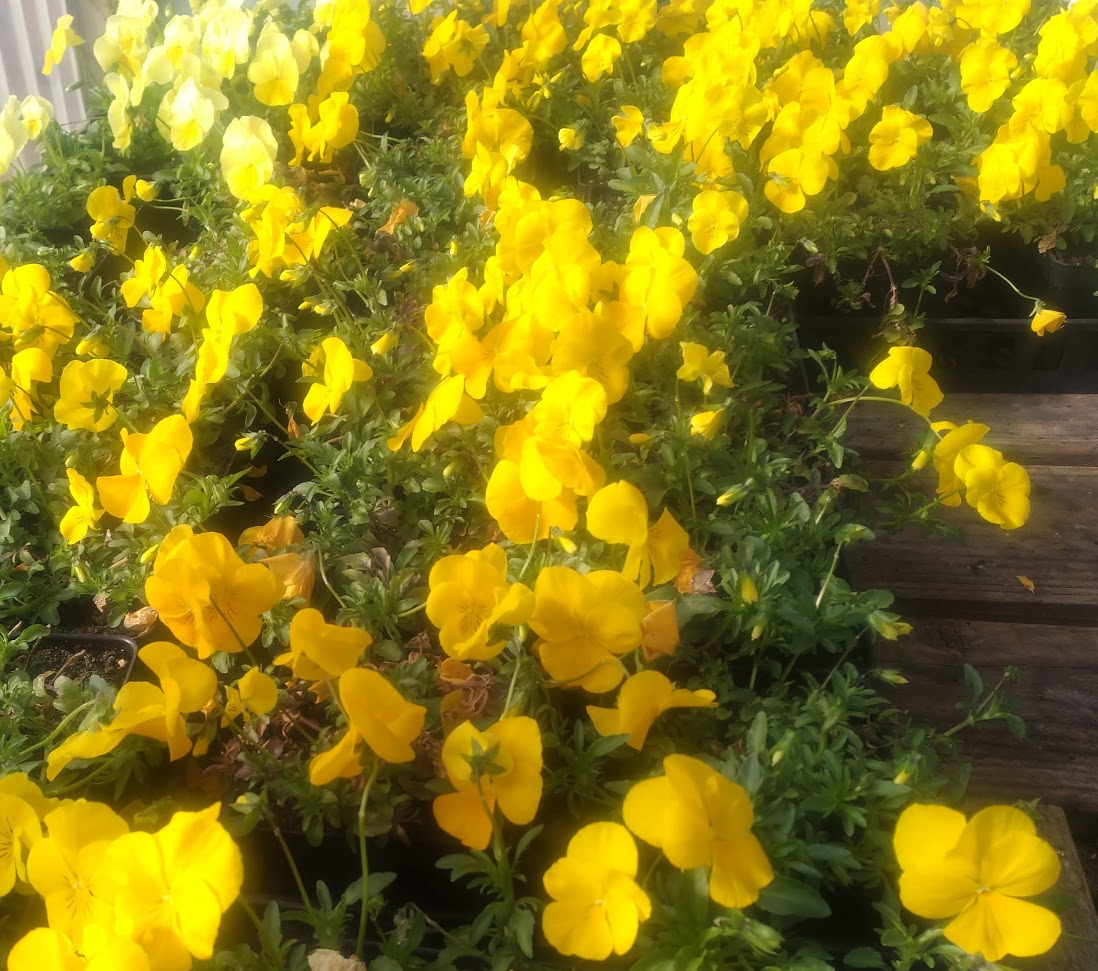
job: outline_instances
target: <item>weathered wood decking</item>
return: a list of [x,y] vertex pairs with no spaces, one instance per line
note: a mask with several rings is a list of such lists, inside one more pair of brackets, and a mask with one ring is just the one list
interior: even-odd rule
[[[940,725],[957,721],[956,703],[965,693],[960,665],[970,663],[991,681],[1008,665],[1018,666],[1022,677],[1014,692],[1027,726],[1027,738],[1019,741],[995,724],[967,736],[965,745],[975,760],[974,782],[977,790],[1009,791],[1025,797],[1039,796],[1069,808],[1098,812],[1098,502],[1098,395],[950,395],[935,417],[982,421],[992,428],[985,441],[1028,468],[1033,483],[1031,520],[1022,529],[1006,532],[984,522],[966,505],[945,512],[962,532],[961,540],[910,529],[849,551],[848,566],[854,584],[886,588],[897,594],[900,612],[915,626],[912,635],[880,648],[882,662],[901,667],[911,682],[897,697],[918,715]],[[871,462],[891,463],[919,437],[918,420],[899,408],[865,402],[850,415],[851,443]],[[1033,582],[1032,593],[1017,577]],[[932,490],[934,473],[926,472]]]
[[[1021,971],[1095,971],[1098,967],[1098,945],[1076,938],[1098,939],[1098,918],[1063,809],[1098,814],[1098,395],[1003,395],[949,394],[935,419],[980,421],[991,427],[985,442],[1028,468],[1032,483],[1032,516],[1024,528],[1009,533],[986,523],[968,506],[945,511],[946,518],[961,530],[961,540],[914,529],[891,535],[880,533],[874,543],[848,551],[847,568],[855,586],[885,588],[897,594],[897,609],[914,627],[911,635],[877,647],[879,663],[901,669],[910,683],[893,691],[893,698],[919,718],[944,728],[959,721],[956,703],[968,696],[961,666],[971,664],[991,684],[1009,664],[1020,669],[1020,680],[1012,692],[1028,733],[1019,741],[997,723],[964,735],[964,750],[973,763],[972,792],[975,798],[1044,800],[1042,833],[1059,851],[1065,868],[1055,894],[1075,897],[1075,906],[1063,915],[1066,937],[1044,958],[1005,962]],[[898,456],[908,453],[926,427],[906,411],[883,404],[862,403],[851,413],[849,442],[870,462],[896,467]],[[925,483],[932,492],[936,478],[929,469]]]

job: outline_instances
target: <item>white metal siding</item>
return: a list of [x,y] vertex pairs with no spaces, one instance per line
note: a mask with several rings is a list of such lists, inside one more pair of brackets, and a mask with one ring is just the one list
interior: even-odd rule
[[43,95],[53,104],[57,122],[66,126],[81,122],[86,118],[81,92],[64,90],[78,80],[77,62],[73,50],[69,50],[49,78],[41,74],[45,52],[50,42],[57,19],[66,12],[66,0],[0,0],[0,104],[12,95],[22,98],[30,94]]

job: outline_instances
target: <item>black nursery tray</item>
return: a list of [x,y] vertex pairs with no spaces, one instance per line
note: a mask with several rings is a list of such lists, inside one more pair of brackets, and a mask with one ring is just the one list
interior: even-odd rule
[[[1058,332],[1040,337],[1031,331],[1029,318],[942,318],[929,318],[917,333],[917,343],[935,357],[931,373],[945,393],[1098,393],[1098,317],[1069,319]],[[880,320],[836,313],[816,314],[797,313],[799,339],[805,347],[817,348],[826,345],[837,353],[841,365],[867,373],[884,357],[887,346],[877,335]]]
[[75,631],[71,632],[53,632],[41,638],[28,654],[24,670],[32,678],[43,676],[50,682],[61,674],[83,684],[94,674],[118,689],[129,680],[137,655],[138,646],[134,639],[125,635]]

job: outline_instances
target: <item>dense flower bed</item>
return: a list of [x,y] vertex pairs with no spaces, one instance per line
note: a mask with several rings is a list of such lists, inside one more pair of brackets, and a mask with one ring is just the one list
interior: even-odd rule
[[[1053,910],[1029,901],[1054,885],[1060,862],[1022,810],[993,806],[966,820],[955,733],[990,720],[1021,731],[1000,683],[987,689],[970,668],[971,699],[953,730],[921,729],[877,693],[903,675],[871,666],[866,643],[909,633],[886,591],[853,591],[841,575],[842,550],[889,526],[937,525],[937,508],[966,504],[993,527],[1019,529],[1029,516],[1029,477],[949,407],[915,338],[939,262],[992,224],[1062,249],[1091,239],[1098,32],[1094,3],[813,4],[796,0],[609,0],[390,5],[207,1],[182,16],[149,0],[122,0],[93,47],[104,81],[86,90],[93,120],[80,132],[61,132],[42,99],[10,100],[2,115],[0,225],[1,548],[0,910],[9,971],[230,968],[552,967],[624,957],[636,969],[976,968],[1050,949],[1061,932]],[[867,379],[799,343],[787,312],[800,259],[833,270],[854,254],[923,268],[892,286],[889,337]],[[104,678],[28,677],[22,663],[47,624],[91,620],[139,632],[142,676],[115,690]],[[847,415],[863,400],[885,401],[927,420],[909,469],[881,480],[844,443]],[[334,861],[352,847],[362,876],[349,886],[306,886],[291,845],[299,837]],[[430,876],[398,891],[416,853],[451,873],[459,917],[437,919],[425,904]],[[288,915],[258,878],[270,852],[287,854],[298,900]],[[1033,299],[1031,340],[1061,327],[1065,316]],[[83,42],[61,18],[44,69]],[[255,923],[217,944],[223,915],[236,907]],[[45,161],[23,171],[13,160],[31,138]],[[999,270],[968,250],[972,277]],[[827,920],[853,898],[852,918]]]

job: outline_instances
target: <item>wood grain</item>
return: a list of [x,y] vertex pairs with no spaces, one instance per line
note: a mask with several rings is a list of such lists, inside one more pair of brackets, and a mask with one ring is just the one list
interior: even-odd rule
[[[1030,468],[1032,511],[1030,519],[1021,529],[1006,531],[984,521],[966,504],[943,511],[943,518],[961,531],[960,539],[911,527],[896,535],[878,531],[875,542],[850,547],[845,558],[848,574],[856,588],[881,587],[905,598],[1031,604],[1098,604],[1098,468],[1037,466]],[[1016,577],[1027,576],[1036,586],[1031,594]]]
[[[991,430],[984,441],[1005,453],[1011,460],[1030,465],[1098,467],[1098,394],[1048,395],[951,394],[933,414],[935,420],[951,420],[959,424],[969,419],[987,424]],[[901,407],[873,402],[862,402],[851,411],[848,421],[848,443],[867,457],[892,457],[909,452],[926,428],[926,423]]]
[[1071,898],[1074,904],[1061,914],[1064,934],[1049,953],[1039,958],[1027,959],[1007,959],[1006,963],[1020,971],[1094,971],[1098,966],[1098,944],[1092,942],[1098,940],[1098,917],[1086,882],[1085,873],[1063,810],[1056,805],[1043,805],[1040,811],[1039,832],[1056,850],[1061,860],[1061,876],[1053,892],[1057,895]]
[[917,720],[944,730],[960,722],[965,714],[956,707],[968,697],[962,665],[971,663],[989,686],[997,682],[1008,664],[1017,667],[1021,678],[1010,690],[1018,714],[1026,721],[1026,737],[1018,740],[998,721],[965,732],[958,738],[964,757],[973,763],[973,793],[992,799],[1044,798],[1075,809],[1098,812],[1098,710],[1098,628],[992,622],[913,619],[913,633],[893,643],[877,644],[874,663],[900,670],[909,684],[888,689],[889,700]]

